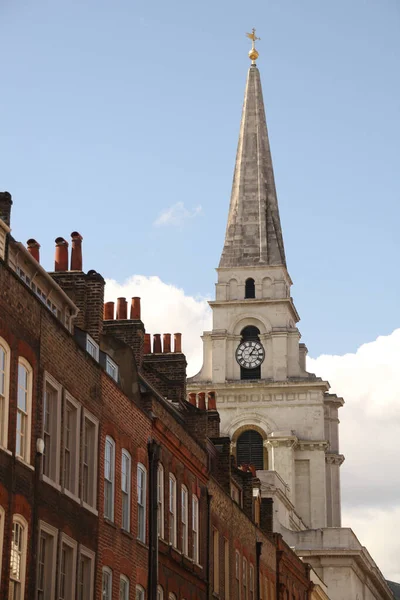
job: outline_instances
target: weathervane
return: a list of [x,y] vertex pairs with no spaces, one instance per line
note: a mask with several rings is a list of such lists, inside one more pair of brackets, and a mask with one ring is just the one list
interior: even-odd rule
[[256,64],[255,62],[259,55],[259,54],[255,47],[255,42],[256,40],[260,40],[262,38],[256,37],[255,32],[255,28],[253,28],[251,33],[246,33],[246,36],[252,40],[252,47],[250,51],[249,52],[249,57],[252,61],[252,64]]

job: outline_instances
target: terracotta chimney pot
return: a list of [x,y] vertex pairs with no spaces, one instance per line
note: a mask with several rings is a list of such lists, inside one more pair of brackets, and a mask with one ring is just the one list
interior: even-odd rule
[[143,353],[146,354],[150,354],[151,352],[151,335],[147,333],[146,332],[144,336],[144,340]]
[[114,309],[115,303],[113,302],[108,302],[104,304],[104,320],[114,320]]
[[135,320],[140,320],[141,318],[141,301],[140,297],[133,297],[131,300],[131,304],[130,319]]
[[35,260],[39,263],[40,263],[40,254],[39,252],[40,248],[40,244],[34,239],[32,238],[27,241],[27,247],[28,251]]
[[201,410],[206,410],[205,393],[206,392],[199,392],[198,395],[198,408]]
[[193,405],[194,406],[196,406],[196,398],[197,394],[193,392],[191,393],[189,393],[188,397],[189,403]]
[[166,353],[171,353],[171,334],[163,334],[163,352]]
[[56,245],[55,254],[55,271],[57,272],[68,271],[68,243],[63,237],[58,237],[55,241]]
[[82,236],[77,232],[72,232],[71,234],[72,242],[71,259],[71,263],[70,270],[82,271]]
[[126,320],[127,318],[127,303],[126,298],[121,297],[117,299],[116,319],[119,320]]
[[208,392],[208,410],[216,410],[216,396],[215,391],[212,391]]
[[162,352],[161,345],[161,335],[159,334],[154,334],[153,339],[153,352],[156,353],[160,353]]
[[182,351],[182,334],[180,333],[175,333],[174,336],[174,352],[177,353],[181,353]]

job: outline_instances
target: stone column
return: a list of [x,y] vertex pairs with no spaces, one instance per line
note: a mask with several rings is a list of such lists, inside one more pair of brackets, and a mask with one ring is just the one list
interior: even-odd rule
[[287,485],[289,489],[290,499],[294,505],[295,480],[294,459],[294,449],[298,442],[297,437],[291,433],[287,434],[284,432],[273,432],[266,442],[269,450],[269,469],[277,472]]
[[340,467],[344,460],[344,456],[339,454],[327,453],[325,458],[326,466],[326,484],[327,506],[327,527],[341,527],[341,503],[340,480]]

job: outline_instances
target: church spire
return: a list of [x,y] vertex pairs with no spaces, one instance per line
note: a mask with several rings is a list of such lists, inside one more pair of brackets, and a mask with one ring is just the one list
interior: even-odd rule
[[253,41],[253,46],[249,54],[252,64],[248,73],[233,182],[225,241],[219,267],[228,267],[266,265],[286,265],[285,255],[271,155],[259,72],[255,63],[258,53],[254,48],[255,34],[254,29],[252,34],[247,34]]

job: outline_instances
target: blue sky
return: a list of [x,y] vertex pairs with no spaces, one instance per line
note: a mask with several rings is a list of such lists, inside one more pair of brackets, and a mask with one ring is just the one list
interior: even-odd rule
[[[261,72],[289,270],[294,281],[293,295],[302,320],[299,326],[311,354],[352,352],[361,344],[397,328],[400,284],[397,274],[400,185],[399,170],[400,106],[398,67],[400,63],[400,5],[398,0],[339,0],[325,3],[320,0],[218,1],[186,2],[180,1],[82,0],[1,0],[0,7],[1,62],[0,127],[0,189],[10,191],[14,197],[13,220],[15,236],[24,242],[33,236],[42,244],[42,263],[52,269],[54,239],[78,229],[84,237],[85,269],[93,268],[121,282],[133,274],[154,275],[185,290],[188,295],[212,295],[225,229],[248,60],[245,32],[255,26],[261,39],[258,65]],[[178,204],[180,221],[156,224],[161,214]]]

